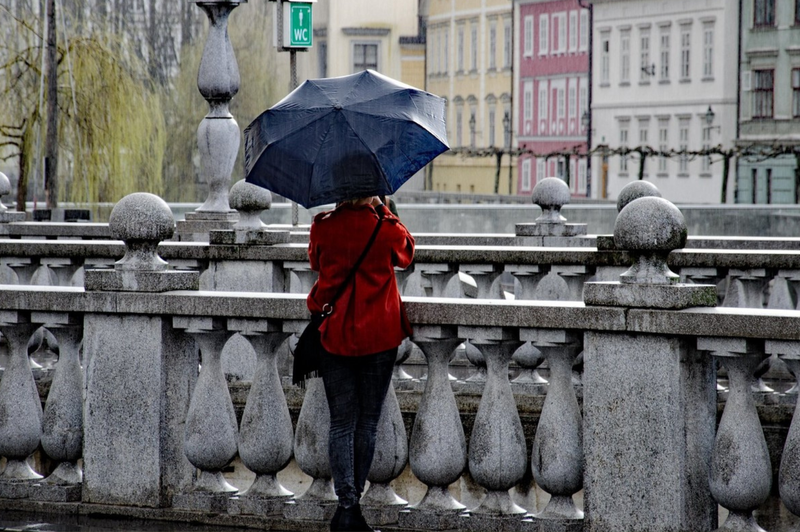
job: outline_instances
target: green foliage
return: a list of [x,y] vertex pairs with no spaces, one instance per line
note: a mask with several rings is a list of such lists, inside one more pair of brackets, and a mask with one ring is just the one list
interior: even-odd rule
[[[62,121],[61,136],[64,145],[73,155],[74,177],[60,193],[69,201],[115,202],[131,192],[145,191],[157,194],[163,194],[162,173],[166,141],[166,133],[160,96],[149,81],[147,66],[134,55],[128,53],[122,44],[112,39],[99,36],[75,37],[69,44],[76,91],[75,114]],[[65,95],[69,102],[72,95]]]

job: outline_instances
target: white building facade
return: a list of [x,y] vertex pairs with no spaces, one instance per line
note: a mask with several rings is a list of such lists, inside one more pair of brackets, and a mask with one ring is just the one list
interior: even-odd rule
[[[698,150],[719,145],[726,149],[731,147],[736,136],[738,16],[738,3],[726,0],[593,0],[592,149],[603,144],[609,148],[648,146],[654,150]],[[657,186],[663,197],[675,203],[721,203],[723,165],[721,156],[701,157],[655,157],[645,158],[643,177]],[[615,199],[622,187],[640,177],[640,159],[638,154],[596,156],[592,165],[592,198]],[[732,201],[735,175],[730,171],[726,201]]]

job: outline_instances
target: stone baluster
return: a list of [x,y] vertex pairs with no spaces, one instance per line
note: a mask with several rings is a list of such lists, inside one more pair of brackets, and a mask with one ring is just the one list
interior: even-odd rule
[[[584,487],[585,528],[594,532],[617,532],[621,530],[657,532],[680,530],[711,530],[716,526],[717,508],[709,491],[708,480],[716,417],[716,387],[714,366],[711,357],[697,354],[694,342],[684,336],[641,334],[633,331],[588,331],[584,333],[583,409]],[[710,285],[680,284],[678,275],[669,270],[666,260],[670,252],[685,245],[687,232],[682,213],[670,202],[658,197],[641,197],[630,202],[620,211],[615,224],[614,239],[617,249],[629,251],[633,264],[616,282],[589,282],[584,287],[585,306],[614,306],[631,313],[652,309],[675,310],[716,304],[716,288]]]
[[294,441],[294,452],[296,463],[301,470],[312,478],[312,482],[308,489],[296,499],[294,504],[287,505],[284,511],[286,517],[292,519],[310,519],[324,521],[331,519],[337,505],[338,499],[334,491],[329,459],[329,445],[330,415],[323,382],[321,378],[306,379],[306,389],[296,427]]
[[57,340],[59,357],[54,372],[43,415],[41,444],[44,451],[51,459],[59,463],[55,470],[45,479],[44,483],[31,496],[40,499],[67,502],[80,500],[83,471],[78,461],[82,457],[83,443],[83,400],[84,380],[79,358],[79,347],[83,331],[81,319],[72,315],[59,313],[37,313],[32,314],[32,319],[39,323],[45,323]]
[[516,224],[515,231],[519,244],[529,246],[549,246],[554,247],[575,245],[575,237],[587,235],[587,224],[565,223],[566,219],[560,213],[562,207],[570,202],[570,191],[568,186],[561,178],[549,177],[541,180],[537,183],[531,195],[531,201],[542,209],[541,215],[532,223],[524,223]]
[[722,306],[728,307],[749,308],[764,308],[765,291],[768,281],[766,278],[766,269],[760,268],[743,270],[737,269],[730,269],[728,273],[728,283]]
[[488,490],[486,496],[478,506],[469,510],[468,529],[473,530],[496,530],[501,523],[517,523],[526,511],[514,503],[508,491],[521,481],[525,474],[527,450],[522,425],[508,378],[508,368],[512,355],[520,345],[518,330],[498,327],[487,328],[461,327],[457,330],[459,335],[467,338],[483,355],[488,369],[487,378],[470,437],[469,450],[469,471],[474,481]]
[[[476,369],[471,376],[466,379],[466,382],[471,383],[478,383],[481,389],[487,378],[487,363],[482,350],[468,341],[465,344],[465,355],[467,359]],[[480,393],[480,388],[477,392]]]
[[367,479],[370,484],[366,492],[362,497],[361,504],[367,521],[376,525],[383,525],[397,522],[400,511],[408,502],[398,496],[389,483],[395,479],[402,473],[408,461],[408,438],[394,386],[390,386],[383,405],[376,438],[375,453]]
[[503,265],[499,264],[462,264],[459,271],[470,276],[475,281],[477,290],[476,299],[496,299],[500,297],[498,285],[495,282],[499,276],[503,273]]
[[230,334],[221,324],[210,318],[192,318],[174,317],[173,322],[176,328],[185,330],[198,344],[201,357],[201,368],[187,412],[184,441],[186,457],[193,466],[200,471],[190,491],[175,496],[173,503],[174,507],[206,511],[228,512],[229,497],[238,491],[223,478],[222,469],[232,461],[238,451],[238,430],[235,412],[221,364],[221,352]]
[[397,286],[399,291],[401,295],[406,295],[407,284],[412,277],[415,271],[415,266],[413,263],[404,269],[395,268],[395,274]]
[[[795,408],[788,434],[784,444],[779,470],[778,483],[780,497],[784,505],[795,515],[800,515],[800,402],[796,402]],[[766,340],[764,350],[768,353],[776,354],[783,360],[794,375],[800,374],[800,341],[786,341]]]
[[709,483],[712,496],[718,503],[729,511],[728,517],[720,530],[752,531],[757,532],[763,531],[756,523],[753,513],[769,496],[772,483],[772,471],[768,449],[751,391],[752,374],[764,357],[764,344],[759,341],[732,338],[708,338],[702,337],[697,340],[697,349],[711,352],[728,370],[730,390],[718,428],[711,458]]
[[531,457],[531,465],[534,479],[540,487],[551,495],[549,502],[542,512],[535,515],[533,519],[561,520],[568,524],[570,520],[583,519],[583,512],[575,507],[573,497],[583,486],[583,449],[582,418],[572,381],[572,369],[574,361],[582,349],[582,336],[571,331],[559,330],[527,329],[520,332],[521,339],[530,340],[546,357],[550,370],[550,379],[547,394],[535,435]]
[[33,261],[28,257],[1,257],[0,263],[9,269],[7,270],[3,269],[4,284],[7,279],[9,284],[18,284],[23,285],[30,284],[31,277],[37,266],[33,266]]
[[0,316],[0,331],[7,340],[9,352],[9,362],[0,381],[0,411],[5,412],[0,418],[0,455],[8,459],[5,469],[0,476],[0,495],[4,498],[28,498],[30,483],[43,477],[31,469],[26,460],[39,446],[42,433],[41,429],[42,411],[41,403],[29,362],[27,346],[30,337],[38,326],[29,322],[29,316],[13,311],[1,311]]
[[20,284],[20,280],[19,276],[9,262],[9,258],[3,257],[0,260],[0,284],[9,285],[13,285]]
[[567,301],[572,299],[572,292],[568,283],[564,276],[560,275],[559,267],[552,266],[548,274],[543,277],[538,284],[533,296],[533,300]]
[[[457,275],[458,266],[451,264],[417,263],[414,268],[420,273],[422,286],[425,296],[430,297],[448,297],[448,286],[453,277]],[[459,298],[459,295],[454,296]]]
[[[269,190],[240,180],[231,187],[229,195],[230,204],[238,213],[239,220],[229,229],[210,230],[209,239],[210,244],[227,245],[270,245],[288,243],[290,238],[290,232],[285,230],[279,231],[268,229],[261,219],[261,212],[270,209],[272,202],[272,196]],[[256,291],[276,291],[271,285],[268,290],[253,290]]]
[[778,271],[776,275],[771,282],[771,288],[767,308],[772,309],[800,310],[800,299],[798,296],[798,289],[800,289],[800,270],[787,270],[783,269]]
[[185,221],[178,226],[178,232],[181,240],[199,240],[212,229],[227,229],[237,221],[237,213],[230,207],[228,193],[231,175],[241,140],[239,126],[229,111],[229,102],[239,91],[240,79],[238,67],[228,32],[228,18],[233,9],[247,0],[193,0],[206,14],[210,22],[209,30],[198,72],[197,83],[199,91],[209,106],[209,111],[202,121],[197,132],[198,145],[201,161],[201,179],[209,184],[209,193],[205,202],[193,213],[187,213]]
[[36,286],[54,286],[67,285],[68,281],[66,278],[62,284],[58,270],[62,270],[66,267],[71,265],[71,260],[64,258],[41,258],[39,262],[39,267],[34,271],[29,284]]
[[319,274],[312,270],[308,261],[303,262],[297,261],[287,261],[282,265],[285,271],[284,275],[287,283],[286,292],[291,293],[295,293],[308,294],[315,282]]
[[505,270],[511,274],[519,284],[515,289],[515,299],[524,300],[534,300],[537,288],[539,283],[548,272],[550,268],[537,265],[522,264],[516,265],[510,264],[505,266]]
[[258,357],[257,369],[247,399],[239,430],[239,455],[244,465],[257,475],[251,487],[239,497],[231,501],[231,513],[243,513],[263,515],[282,514],[285,503],[293,494],[282,486],[275,475],[287,466],[292,457],[293,449],[293,435],[291,418],[278,371],[276,357],[278,348],[291,334],[282,331],[280,324],[265,320],[240,322],[236,320],[229,320],[229,328],[235,328],[251,342]]
[[513,353],[512,360],[521,367],[521,371],[517,377],[511,381],[514,385],[522,385],[530,389],[529,392],[533,394],[543,394],[544,390],[542,386],[547,384],[547,380],[542,377],[536,368],[540,366],[544,360],[544,355],[534,346],[530,342],[526,342]]
[[458,337],[455,328],[436,326],[417,326],[412,340],[422,351],[427,360],[428,372],[424,391],[418,409],[411,435],[409,451],[409,461],[413,474],[428,487],[422,500],[416,505],[400,513],[399,522],[400,527],[428,530],[441,530],[455,528],[458,521],[458,515],[465,507],[453,498],[448,491],[448,486],[459,479],[467,464],[467,449],[463,427],[450,383],[448,372],[448,362],[463,339]]

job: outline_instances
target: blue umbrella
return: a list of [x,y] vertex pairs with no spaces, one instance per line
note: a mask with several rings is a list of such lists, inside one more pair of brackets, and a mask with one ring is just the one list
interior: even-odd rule
[[435,157],[448,149],[444,117],[444,99],[402,83],[371,70],[367,70],[352,75],[306,81],[275,105],[255,119],[245,130],[245,167],[246,181],[266,188],[307,208],[354,198],[394,193],[400,186]]

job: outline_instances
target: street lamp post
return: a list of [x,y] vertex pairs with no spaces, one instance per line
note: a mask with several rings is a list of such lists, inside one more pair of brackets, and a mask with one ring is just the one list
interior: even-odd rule
[[[510,151],[511,147],[511,120],[509,111],[506,110],[502,121],[504,134],[504,149],[509,152],[509,159],[508,190],[510,196],[512,193],[512,159]],[[499,176],[498,178],[498,188],[499,186]]]

